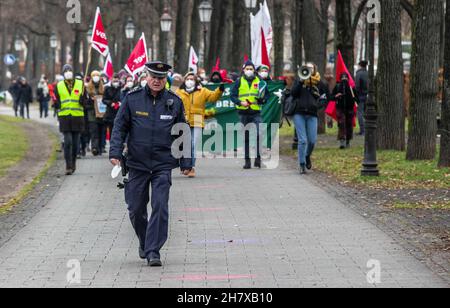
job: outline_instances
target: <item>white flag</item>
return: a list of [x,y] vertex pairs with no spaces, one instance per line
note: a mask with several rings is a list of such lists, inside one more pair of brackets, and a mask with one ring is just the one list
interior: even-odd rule
[[[273,44],[273,31],[271,18],[269,8],[266,0],[263,4],[260,4],[260,11],[254,16],[250,13],[251,27],[252,56],[253,61],[256,66],[260,66],[263,62],[264,54],[270,56],[272,50]],[[267,51],[262,50],[264,44],[262,42],[263,37],[262,32],[264,32],[265,44]]]
[[198,73],[198,67],[199,59],[193,47],[191,46],[190,50],[189,61],[189,65],[188,69],[196,74]]

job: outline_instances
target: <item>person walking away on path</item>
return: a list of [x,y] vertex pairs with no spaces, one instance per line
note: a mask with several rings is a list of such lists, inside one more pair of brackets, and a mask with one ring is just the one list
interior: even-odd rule
[[206,105],[208,103],[215,103],[221,98],[226,87],[222,84],[215,91],[211,91],[203,87],[199,78],[192,72],[185,74],[184,82],[180,88],[176,93],[182,100],[184,107],[187,120],[191,129],[192,153],[192,170],[188,177],[192,178],[196,178],[196,164],[197,152],[199,145],[202,146],[200,142],[202,139],[203,131],[205,127]]
[[260,125],[262,122],[262,114],[261,116],[262,107],[267,101],[268,96],[267,83],[257,77],[255,65],[249,60],[244,64],[241,75],[241,78],[236,81],[231,91],[231,101],[235,104],[239,114],[240,120],[244,127],[244,132],[245,162],[244,169],[251,169],[250,142],[250,130],[248,126],[250,124],[256,125],[256,151],[255,168],[262,168],[261,158],[260,129]]
[[[128,206],[130,219],[139,240],[139,257],[147,260],[150,267],[158,267],[162,266],[160,251],[168,239],[169,221],[169,197],[172,184],[172,170],[181,167],[183,174],[189,174],[191,167],[191,159],[177,159],[172,156],[172,144],[179,136],[172,135],[172,129],[179,124],[187,125],[183,104],[180,98],[171,91],[166,89],[167,73],[171,67],[161,62],[146,63],[148,85],[143,88],[135,88],[128,94],[123,102],[116,119],[111,142],[110,157],[111,163],[115,166],[120,165],[123,158],[124,144],[127,137],[128,155],[127,164],[129,168],[129,180],[125,185],[125,199]],[[149,220],[147,206],[149,202],[149,185],[151,185],[151,200],[152,212]]]
[[58,83],[55,92],[56,100],[56,109],[59,110],[58,116],[61,132],[64,136],[64,155],[66,163],[66,175],[70,175],[74,174],[77,168],[76,165],[77,155],[79,151],[80,136],[84,129],[84,104],[86,100],[86,95],[83,81],[74,78],[73,68],[67,63],[63,68],[63,73],[65,80]]
[[99,106],[103,103],[104,87],[103,80],[100,76],[100,71],[93,71],[91,74],[91,78],[87,86],[87,90],[88,98],[86,106],[86,110],[88,114],[89,130],[91,138],[91,148],[93,156],[98,156],[103,154],[104,150],[104,145],[107,141],[103,142],[104,138],[106,141],[106,133],[104,121],[102,115],[98,112],[101,111]]
[[121,92],[119,75],[115,73],[111,81],[111,86],[105,88],[105,94],[104,92],[103,102],[107,107],[106,112],[104,117],[104,121],[106,126],[106,128],[110,135],[112,134],[114,123],[116,117],[121,104]]
[[15,113],[15,117],[18,117],[19,115],[19,100],[18,102],[20,91],[20,78],[16,78],[18,79],[13,79],[8,91],[12,96],[13,100],[13,108]]
[[341,81],[342,82],[338,83],[333,91],[331,100],[337,101],[336,107],[338,122],[339,130],[338,139],[340,142],[340,149],[350,148],[351,143],[352,138],[353,140],[354,119],[355,115],[355,105],[357,102],[357,98],[355,95],[355,89],[351,88],[349,82],[349,77],[346,73],[342,73],[340,77]]
[[296,80],[292,88],[291,93],[296,104],[295,114],[293,118],[297,134],[299,140],[298,147],[298,157],[300,168],[300,172],[303,176],[307,171],[312,169],[312,155],[317,142],[318,130],[318,112],[322,109],[326,107],[327,101],[327,92],[325,88],[321,83],[321,76],[317,69],[316,65],[312,63],[308,63],[306,66],[312,71],[311,77],[307,80]]
[[365,136],[365,108],[368,96],[369,86],[369,78],[367,68],[368,62],[363,60],[359,64],[359,69],[356,74],[355,81],[356,79],[356,92],[358,96],[359,100],[358,113],[358,120],[360,128],[359,136]]
[[46,118],[48,117],[49,107],[49,102],[51,101],[50,88],[48,82],[48,80],[46,76],[42,76],[42,77],[38,84],[37,91],[37,99],[39,103],[40,116],[41,120],[44,116]]
[[24,119],[25,119],[25,109],[26,111],[26,118],[30,120],[30,114],[29,107],[30,105],[33,101],[33,91],[26,78],[22,77],[20,79],[20,86],[18,98],[20,112],[20,116]]

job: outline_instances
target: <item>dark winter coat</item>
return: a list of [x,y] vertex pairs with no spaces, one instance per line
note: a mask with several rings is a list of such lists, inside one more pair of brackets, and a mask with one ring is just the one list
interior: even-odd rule
[[[338,110],[345,111],[354,111],[355,103],[359,102],[358,101],[358,96],[357,98],[355,89],[351,89],[348,83],[338,83],[334,89],[332,94],[331,96],[331,100],[336,101],[336,107]],[[335,97],[339,93],[343,94],[344,95],[339,98]]]
[[[321,82],[317,85],[316,90],[310,87],[304,86],[303,82],[296,80],[292,88],[291,93],[296,103],[296,107],[295,114],[308,115],[318,117],[318,113],[321,109],[325,108],[328,101],[329,92],[328,87],[325,83]],[[325,100],[319,100],[320,97],[325,94],[326,98]]]
[[103,102],[107,107],[107,109],[104,118],[105,123],[112,124],[114,121],[117,115],[120,106],[121,96],[121,91],[120,87],[116,88],[112,87],[109,87],[105,88],[105,92],[103,98]]
[[33,94],[31,86],[30,86],[27,84],[23,85],[20,85],[18,93],[18,102],[22,104],[28,104],[33,102]]
[[37,96],[37,101],[41,103],[46,103],[50,102],[51,98],[50,93],[49,93],[46,95],[44,95],[44,90],[42,88],[38,88],[36,92]]
[[365,69],[361,69],[357,71],[355,80],[356,84],[356,92],[359,97],[363,97],[368,95],[369,87],[369,80],[368,71]]
[[12,96],[15,103],[19,102],[18,101],[19,94],[20,90],[20,85],[16,82],[17,83],[12,83],[9,88],[8,91]]
[[128,154],[128,158],[127,163],[130,169],[146,172],[155,172],[175,169],[180,166],[183,170],[191,168],[192,160],[183,158],[179,159],[172,156],[172,144],[175,139],[179,137],[172,134],[172,128],[177,124],[184,124],[187,126],[183,104],[180,98],[172,92],[168,90],[163,90],[160,94],[155,97],[151,94],[149,87],[133,89],[123,101],[115,122],[111,141],[110,158],[121,160],[125,142],[127,138]]

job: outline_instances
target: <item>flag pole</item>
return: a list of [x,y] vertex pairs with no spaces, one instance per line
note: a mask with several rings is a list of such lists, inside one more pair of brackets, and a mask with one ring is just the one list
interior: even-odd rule
[[84,77],[84,81],[86,82],[88,73],[89,73],[89,70],[92,58],[92,44],[93,43],[89,44],[88,58],[86,69]]

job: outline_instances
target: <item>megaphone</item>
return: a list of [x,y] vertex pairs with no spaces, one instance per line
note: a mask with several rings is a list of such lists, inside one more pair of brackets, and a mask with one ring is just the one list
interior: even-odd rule
[[312,76],[312,69],[306,66],[302,66],[301,69],[299,66],[299,78],[303,81],[309,80]]

